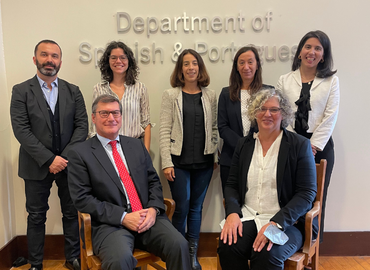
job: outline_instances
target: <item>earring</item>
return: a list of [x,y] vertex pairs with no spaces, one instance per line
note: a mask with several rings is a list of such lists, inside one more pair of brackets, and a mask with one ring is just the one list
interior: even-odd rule
[[301,56],[299,54],[298,59],[301,60]]
[[322,58],[320,62],[323,63],[324,63],[324,59]]

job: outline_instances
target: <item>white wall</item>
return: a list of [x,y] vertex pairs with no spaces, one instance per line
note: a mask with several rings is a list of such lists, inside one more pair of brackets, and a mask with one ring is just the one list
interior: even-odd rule
[[[32,62],[33,50],[36,43],[42,39],[49,38],[58,42],[63,49],[63,63],[60,73],[61,77],[80,86],[90,112],[92,88],[100,79],[100,74],[93,61],[86,63],[80,62],[79,44],[87,41],[94,48],[104,47],[108,41],[121,39],[134,49],[137,41],[139,50],[144,46],[151,48],[153,42],[164,50],[164,61],[162,65],[157,57],[155,63],[144,64],[139,62],[141,72],[139,79],[147,85],[150,97],[152,122],[158,124],[152,131],[151,155],[156,169],[160,168],[158,137],[160,103],[163,90],[169,88],[169,78],[174,65],[171,59],[175,42],[182,42],[183,48],[194,47],[195,42],[205,42],[210,46],[223,47],[230,46],[232,41],[237,46],[253,43],[258,46],[280,47],[284,45],[291,47],[297,44],[302,36],[309,31],[319,29],[327,33],[331,39],[335,66],[338,70],[341,89],[341,102],[338,122],[333,135],[335,143],[336,161],[328,196],[326,231],[369,231],[370,217],[365,206],[370,204],[370,182],[367,178],[370,173],[370,168],[367,155],[370,151],[367,135],[370,131],[368,121],[367,104],[370,97],[370,91],[366,90],[369,58],[368,49],[369,39],[368,30],[370,26],[367,11],[370,7],[369,2],[365,0],[341,1],[326,1],[314,0],[307,2],[292,0],[275,1],[271,0],[249,1],[230,0],[217,3],[213,1],[176,1],[164,0],[150,1],[88,0],[74,1],[70,0],[58,1],[35,0],[31,1],[11,0],[1,0],[6,69],[7,92],[10,96],[12,86],[35,75],[35,68]],[[241,10],[245,17],[245,31],[197,32],[184,32],[180,22],[178,33],[164,34],[159,31],[148,38],[146,34],[137,34],[132,29],[126,33],[118,33],[116,27],[116,12],[127,12],[133,20],[136,16],[158,18],[183,16],[184,11],[189,16],[225,17],[238,15]],[[23,180],[17,177],[18,142],[12,136],[11,147],[11,158],[13,177],[9,176],[14,185],[14,201],[10,200],[2,203],[11,203],[15,210],[16,235],[26,234],[26,218]],[[219,232],[218,223],[223,217],[219,170],[214,175],[204,206],[202,232]],[[211,77],[210,88],[219,93],[222,87],[227,85],[231,66],[230,52],[225,61],[211,62],[206,54],[204,59]],[[291,63],[278,60],[270,62],[265,61],[263,68],[264,83],[275,85],[280,75],[289,72]],[[47,233],[61,233],[60,210],[57,196],[53,188],[47,225]],[[252,18],[256,16],[265,16],[268,11],[273,12],[270,31],[255,32],[251,27]],[[166,196],[170,196],[168,184],[162,180]],[[2,103],[9,102],[2,98]],[[3,105],[8,108],[9,103]]]
[[10,143],[11,145],[12,131],[10,124],[9,107],[10,97],[7,84],[5,69],[4,55],[3,36],[1,14],[1,1],[0,4],[0,94],[2,98],[0,100],[0,174],[0,248],[4,246],[8,242],[15,236],[15,211],[13,181],[12,171],[11,150]]

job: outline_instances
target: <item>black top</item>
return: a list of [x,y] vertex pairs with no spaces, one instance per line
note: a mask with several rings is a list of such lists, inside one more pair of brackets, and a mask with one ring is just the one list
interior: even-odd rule
[[311,110],[310,99],[310,90],[312,85],[312,81],[307,83],[302,83],[302,87],[300,95],[300,98],[294,103],[298,106],[297,111],[295,117],[295,131],[299,134],[306,137],[306,138],[310,138],[312,135],[312,133],[307,133],[308,127],[309,129],[308,123],[309,111]]
[[182,91],[183,105],[183,144],[181,154],[180,156],[176,156],[172,155],[172,161],[176,167],[184,169],[201,169],[213,165],[213,155],[204,155],[205,143],[205,129],[203,105],[201,100],[202,92],[195,94],[189,94]]

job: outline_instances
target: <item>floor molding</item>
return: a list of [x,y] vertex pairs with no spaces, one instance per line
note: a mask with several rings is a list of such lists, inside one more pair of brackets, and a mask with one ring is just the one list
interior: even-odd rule
[[[370,256],[370,231],[364,232],[324,232],[324,241],[320,246],[320,255],[325,256]],[[27,239],[25,235],[21,235],[13,238],[10,242],[0,249],[0,270],[6,270],[10,269],[13,262],[19,257],[23,257],[27,258]],[[64,260],[64,235],[46,235],[45,242],[45,249],[44,260]],[[219,237],[219,233],[201,233],[200,237],[198,253],[198,257],[215,257],[217,244],[216,238]]]

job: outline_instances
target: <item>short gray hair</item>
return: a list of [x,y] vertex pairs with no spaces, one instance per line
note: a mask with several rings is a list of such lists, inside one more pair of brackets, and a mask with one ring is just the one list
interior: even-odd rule
[[92,108],[92,112],[95,113],[97,108],[97,106],[99,102],[104,103],[110,103],[117,102],[119,105],[120,112],[122,115],[122,105],[119,100],[115,97],[111,95],[107,94],[104,94],[99,96],[93,101]]
[[257,127],[256,115],[256,111],[261,108],[266,101],[275,96],[278,100],[281,111],[282,117],[281,128],[286,128],[290,124],[291,124],[294,118],[294,113],[292,109],[288,100],[282,92],[273,88],[261,90],[252,96],[248,102],[248,109],[247,113],[252,127]]

